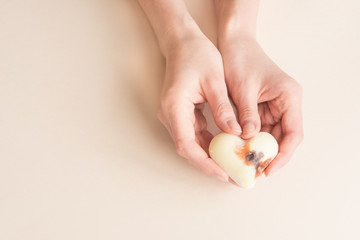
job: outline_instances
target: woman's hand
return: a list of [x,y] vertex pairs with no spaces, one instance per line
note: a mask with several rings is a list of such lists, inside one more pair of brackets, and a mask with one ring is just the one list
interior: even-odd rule
[[213,175],[224,181],[228,181],[228,176],[208,155],[208,146],[213,136],[207,130],[207,125],[206,120],[202,112],[203,103],[208,102],[212,112],[215,121],[219,128],[226,132],[239,135],[241,130],[229,101],[224,76],[223,66],[221,56],[219,52],[213,44],[201,33],[192,31],[171,44],[173,45],[164,54],[166,58],[166,71],[161,106],[158,112],[158,117],[171,135],[175,143],[178,154],[185,158],[191,163],[199,168],[208,174]]
[[158,112],[158,117],[171,134],[179,154],[208,174],[213,175],[224,181],[228,181],[229,177],[208,155],[208,146],[212,136],[207,130],[207,124],[202,112],[202,106],[204,102],[208,102],[217,125],[224,131],[239,135],[241,130],[229,101],[227,93],[221,56],[216,47],[207,39],[188,12],[184,1],[152,0],[138,0],[149,20],[157,37],[161,51],[166,59],[166,71],[162,97],[161,106]]
[[265,170],[266,175],[272,173],[286,164],[303,138],[302,119],[302,88],[298,83],[284,72],[267,56],[259,45],[254,39],[245,37],[239,35],[228,39],[219,40],[219,49],[223,58],[226,82],[230,93],[239,113],[239,121],[243,131],[241,136],[246,139],[251,137],[260,131],[265,131],[271,133],[277,140],[280,144],[279,152],[277,156]]

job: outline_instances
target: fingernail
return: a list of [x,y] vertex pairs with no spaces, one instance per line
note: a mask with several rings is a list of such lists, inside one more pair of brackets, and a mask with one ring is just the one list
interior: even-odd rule
[[255,132],[255,125],[251,123],[247,123],[247,125],[246,123],[243,129],[243,132],[246,134],[251,134],[254,130]]
[[227,124],[231,130],[232,129],[235,132],[239,134],[242,132],[241,129],[241,128],[238,122],[234,120],[231,120],[227,121]]
[[228,176],[221,173],[216,172],[215,174],[216,178],[220,180],[221,181],[226,182],[230,181],[229,180]]

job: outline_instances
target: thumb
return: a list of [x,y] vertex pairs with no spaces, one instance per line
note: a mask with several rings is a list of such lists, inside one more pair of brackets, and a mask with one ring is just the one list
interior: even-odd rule
[[233,134],[237,135],[241,135],[241,127],[236,119],[234,111],[230,103],[229,96],[228,98],[225,82],[222,83],[215,86],[211,84],[206,88],[205,92],[206,98],[208,102],[214,118],[216,124],[222,131]]
[[260,118],[258,113],[257,96],[257,95],[252,93],[248,91],[240,93],[239,93],[238,97],[235,102],[237,106],[239,114],[239,121],[243,131],[242,134],[242,138],[247,139],[253,137],[260,129]]

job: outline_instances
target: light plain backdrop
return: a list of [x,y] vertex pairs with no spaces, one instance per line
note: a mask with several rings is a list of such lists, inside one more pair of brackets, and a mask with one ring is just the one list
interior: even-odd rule
[[[164,63],[149,25],[135,0],[0,0],[0,240],[126,239],[360,239],[358,227],[360,213],[359,176],[360,69],[360,3],[355,0],[305,0],[301,1],[285,0],[263,1],[259,12],[258,38],[264,49],[282,68],[303,85],[305,139],[290,163],[271,178],[261,178],[253,190],[244,190],[208,177],[176,155],[171,139],[155,117],[164,70]],[[209,38],[215,40],[216,32],[213,6],[210,0],[187,0],[189,10]]]

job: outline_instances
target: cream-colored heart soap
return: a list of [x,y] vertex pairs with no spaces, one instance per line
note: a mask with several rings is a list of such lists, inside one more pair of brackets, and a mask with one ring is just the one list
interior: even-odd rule
[[250,188],[254,186],[256,178],[261,175],[270,162],[274,159],[278,152],[278,146],[277,142],[273,136],[266,132],[260,132],[254,137],[248,140],[244,140],[238,136],[226,133],[221,133],[214,137],[211,142],[209,148],[210,157],[217,162],[219,166],[223,168],[228,175],[241,187],[246,188]]

